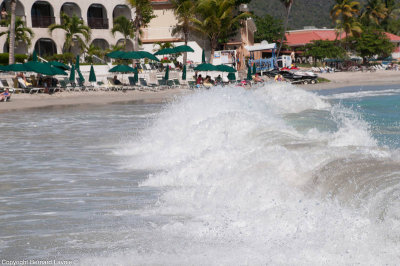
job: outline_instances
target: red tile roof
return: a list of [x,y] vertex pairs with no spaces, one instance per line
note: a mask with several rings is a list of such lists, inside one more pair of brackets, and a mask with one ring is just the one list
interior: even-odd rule
[[[335,29],[316,29],[314,30],[303,30],[287,32],[286,35],[286,42],[288,46],[302,46],[314,40],[329,40],[331,41],[336,39],[337,38]],[[389,39],[393,42],[400,42],[400,36],[395,35],[390,33],[385,33]],[[344,37],[344,34],[338,38]]]

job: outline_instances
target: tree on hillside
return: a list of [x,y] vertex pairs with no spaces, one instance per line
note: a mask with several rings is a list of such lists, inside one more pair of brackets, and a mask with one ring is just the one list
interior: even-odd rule
[[[174,36],[178,33],[183,33],[185,45],[187,45],[188,44],[189,34],[192,27],[191,25],[191,21],[194,17],[194,12],[195,4],[193,0],[172,0],[172,1],[174,8],[174,13],[178,21],[177,25],[173,28],[172,33]],[[184,53],[183,59],[183,63],[186,64],[187,60],[187,53]]]
[[279,45],[279,47],[277,52],[277,56],[279,56],[283,43],[285,38],[285,34],[287,30],[289,18],[290,13],[292,5],[293,5],[294,0],[280,0],[281,2],[284,6],[286,10],[286,15],[284,25],[284,30],[282,34],[281,41]]
[[390,56],[395,47],[394,43],[391,43],[389,39],[382,30],[370,27],[368,27],[363,29],[361,36],[357,38],[350,38],[351,47],[358,55],[362,57],[364,61],[374,56],[382,57],[386,57]]
[[[211,48],[211,54],[213,54],[217,47],[220,39],[234,33],[233,31],[238,28],[240,20],[245,19],[251,16],[251,14],[247,12],[237,14],[235,2],[234,0],[199,0],[198,4],[196,7],[196,14],[199,17],[191,19],[193,26],[193,30],[202,35],[208,38]],[[212,56],[211,58],[211,64],[212,62]]]
[[[31,40],[34,36],[33,30],[27,27],[26,27],[25,23],[20,16],[15,18],[14,42],[17,43],[21,42],[26,43],[29,47],[31,44]],[[10,29],[9,30],[2,32],[0,32],[0,36],[7,35],[6,43],[10,44],[10,38],[11,34]],[[9,20],[5,20],[1,21],[0,25],[2,26],[9,27],[11,23],[11,18],[7,19]]]
[[368,0],[368,1],[361,16],[361,18],[364,22],[365,25],[375,24],[376,25],[380,25],[384,18],[385,19],[388,14],[388,9],[385,4],[382,0]]
[[156,17],[154,14],[153,9],[149,0],[127,0],[127,2],[131,7],[135,9],[135,18],[133,23],[134,25],[135,30],[134,39],[134,50],[138,50],[139,46],[140,43],[141,45],[141,39],[140,39],[143,34],[142,29],[143,28],[147,27],[151,20]]
[[17,0],[12,0],[10,1],[11,13],[11,17],[9,29],[9,34],[10,32],[9,39],[9,64],[14,64],[15,62],[14,52],[15,46],[15,28],[16,14],[16,10]]
[[273,17],[267,14],[262,17],[255,17],[255,22],[257,29],[255,33],[254,40],[256,42],[260,42],[264,40],[265,40],[271,43],[275,43],[279,42],[283,32],[284,32],[283,28],[282,21]]
[[85,24],[83,20],[74,14],[71,18],[63,12],[61,14],[61,18],[62,24],[53,24],[48,27],[51,35],[54,30],[59,29],[65,31],[65,40],[64,49],[70,52],[73,46],[77,43],[81,51],[84,50],[91,37],[91,29]]
[[114,19],[113,28],[112,27],[111,32],[115,37],[116,32],[120,32],[124,37],[124,45],[123,43],[124,50],[126,50],[127,40],[134,37],[134,34],[135,30],[133,22],[129,19],[124,16],[118,16],[118,17]]

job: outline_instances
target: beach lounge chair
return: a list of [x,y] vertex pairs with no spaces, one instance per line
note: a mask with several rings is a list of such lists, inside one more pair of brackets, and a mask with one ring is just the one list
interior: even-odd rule
[[29,86],[27,86],[24,80],[20,77],[18,77],[17,80],[18,83],[20,88],[24,90],[26,92],[31,94],[36,93],[38,93],[42,91],[42,88],[35,87]]
[[142,78],[139,78],[140,85],[144,88],[152,91],[157,91],[158,87],[156,84],[149,84],[146,79]]
[[196,83],[196,81],[188,81],[189,90],[190,89],[196,89],[197,88]]
[[122,85],[116,85],[114,82],[113,78],[109,77],[107,77],[107,80],[111,88],[111,90],[116,90],[114,91],[122,90],[124,89],[124,85],[120,84]]

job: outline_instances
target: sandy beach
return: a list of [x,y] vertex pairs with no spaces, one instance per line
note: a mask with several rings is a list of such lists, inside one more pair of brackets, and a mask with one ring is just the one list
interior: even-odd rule
[[78,92],[57,92],[53,94],[13,94],[10,102],[0,102],[0,113],[3,112],[12,111],[31,108],[37,108],[55,106],[82,105],[90,105],[108,104],[118,102],[139,102],[146,103],[167,101],[173,99],[174,97],[188,92],[188,89],[170,89],[156,92],[148,91],[128,91],[124,92],[120,91],[100,91]]
[[327,73],[323,73],[317,74],[321,77],[330,80],[330,82],[313,84],[305,85],[299,85],[302,87],[311,90],[331,89],[335,88],[355,86],[387,85],[400,84],[400,71],[383,70],[379,70],[375,72],[343,72]]
[[[129,91],[125,92],[105,91],[75,92],[69,92],[55,93],[51,95],[47,94],[13,94],[10,102],[0,102],[0,112],[4,112],[32,108],[37,108],[55,106],[59,106],[97,104],[106,104],[118,102],[130,102],[134,101],[141,102],[158,102],[167,101],[178,95],[190,92],[186,89],[171,89],[156,92],[146,91]],[[319,74],[320,77],[330,80],[330,82],[305,85],[297,85],[307,90],[313,90],[330,89],[343,87],[356,86],[387,85],[400,84],[400,72],[392,71],[386,71],[382,70],[374,72],[347,72],[325,73]]]

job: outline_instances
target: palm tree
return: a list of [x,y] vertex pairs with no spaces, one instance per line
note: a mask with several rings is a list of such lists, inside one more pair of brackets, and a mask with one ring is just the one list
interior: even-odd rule
[[87,57],[86,55],[85,60],[89,63],[93,63],[93,56],[96,56],[100,58],[104,56],[104,51],[100,48],[92,44],[91,45],[87,47],[85,53],[86,51]]
[[9,31],[10,35],[9,36],[9,64],[11,64],[15,63],[14,51],[15,47],[15,28],[16,14],[16,10],[17,0],[12,0],[10,1],[11,13],[11,17]]
[[143,33],[141,29],[146,27],[155,16],[152,9],[151,2],[148,0],[126,0],[129,5],[133,8],[135,9],[135,18],[133,23],[134,25],[135,30],[134,39],[135,40],[134,45],[134,49],[138,51],[139,45],[141,42],[140,37]]
[[372,22],[376,24],[377,25],[379,25],[382,20],[385,19],[388,14],[388,8],[387,8],[385,3],[384,3],[380,0],[369,0],[361,17],[361,18],[366,19],[367,23]]
[[[209,39],[211,48],[211,54],[213,54],[217,47],[218,43],[220,37],[225,37],[234,30],[242,19],[248,18],[251,14],[247,12],[239,14],[235,14],[236,9],[235,0],[200,0],[196,8],[196,13],[200,16],[197,18],[192,18],[191,21],[193,24],[193,30],[205,36]],[[212,56],[211,58],[211,64],[212,62]]]
[[124,50],[126,50],[127,40],[134,37],[134,33],[135,31],[133,22],[124,16],[118,16],[114,21],[113,28],[111,29],[112,35],[113,33],[114,37],[116,32],[120,32],[124,37],[124,45],[123,43]]
[[74,14],[71,18],[66,14],[62,12],[61,17],[62,24],[53,24],[49,26],[49,30],[50,34],[56,29],[61,29],[65,31],[65,40],[64,49],[67,49],[70,53],[72,48],[75,44],[77,42],[81,51],[83,51],[89,41],[91,37],[91,29],[86,25],[85,25],[83,20]]
[[357,14],[359,13],[360,9],[360,3],[356,1],[350,0],[336,0],[336,4],[335,4],[330,12],[330,15],[335,23],[338,19],[342,21],[352,18]]
[[[174,13],[178,21],[178,24],[173,28],[172,33],[174,36],[178,33],[182,32],[184,36],[184,41],[186,46],[188,43],[189,35],[191,28],[191,21],[194,17],[194,9],[195,5],[193,1],[194,0],[172,0],[172,3],[174,7]],[[185,51],[183,58],[183,63],[186,64],[187,60],[187,54]]]
[[280,0],[281,2],[284,6],[286,10],[286,16],[284,26],[284,32],[283,30],[281,41],[279,45],[279,48],[277,52],[277,56],[279,56],[284,40],[287,29],[289,18],[290,13],[292,5],[293,5],[294,0]]
[[[29,47],[31,44],[31,40],[34,36],[32,29],[28,28],[25,24],[21,17],[17,17],[15,18],[14,35],[14,44],[17,43],[21,42],[26,43]],[[6,41],[9,45],[11,41],[11,31],[9,28],[9,30],[2,32],[0,32],[0,36],[7,35],[7,39]],[[9,18],[9,19],[0,23],[3,26],[10,26],[11,22],[11,18]],[[12,48],[10,51],[11,54],[11,50],[14,50]]]

